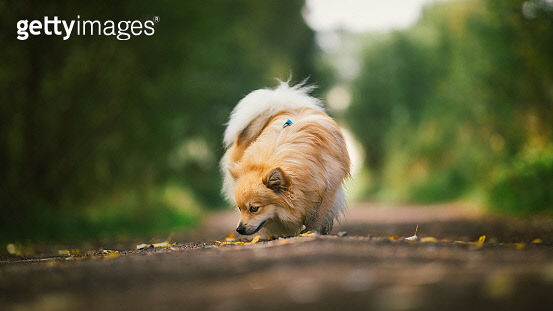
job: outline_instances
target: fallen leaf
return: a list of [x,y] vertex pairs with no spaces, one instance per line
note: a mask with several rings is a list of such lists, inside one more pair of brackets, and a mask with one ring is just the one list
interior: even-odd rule
[[113,259],[119,257],[119,253],[118,251],[104,250],[104,252],[102,252],[106,255],[102,256],[102,259]]
[[405,238],[405,240],[412,241],[416,241],[418,238],[417,234],[418,232],[419,225],[417,224],[414,235],[409,237]]
[[252,240],[248,242],[236,241],[228,241],[230,242],[224,241],[217,241],[219,240],[212,241],[215,243],[219,245],[249,245],[257,243],[261,238],[261,236],[257,235]]
[[138,250],[143,249],[149,247],[149,244],[141,243],[143,244],[140,244],[136,245],[136,249]]
[[81,250],[77,249],[64,249],[62,250],[58,250],[58,255],[79,255],[81,254]]
[[476,243],[477,246],[482,247],[486,239],[486,235],[482,235],[482,237],[481,235]]
[[391,240],[398,240],[401,238],[399,236],[395,235],[391,236],[388,238]]
[[420,239],[421,242],[426,243],[434,243],[439,241],[434,237],[424,237]]
[[225,236],[222,240],[226,242],[231,242],[235,241],[235,236],[234,232],[231,232]]
[[474,242],[458,241],[459,240],[453,242],[457,244],[462,244],[475,245],[479,248],[482,247],[486,239],[486,235],[481,235],[478,240]]
[[530,243],[535,244],[539,244],[543,243],[542,239],[538,238],[535,239]]
[[245,242],[237,241],[232,242],[220,241],[217,240],[213,241],[213,242],[219,245],[243,245],[244,243]]
[[163,241],[165,242],[155,243],[151,245],[155,248],[166,247],[171,247],[176,245],[176,243],[170,243],[167,241]]
[[136,245],[136,249],[139,250],[149,248],[156,248],[167,247],[171,247],[176,245],[176,243],[169,243],[168,241],[164,241],[164,242],[150,244],[146,244],[144,243]]
[[318,234],[311,232],[313,231],[309,231],[299,234],[300,237],[304,237],[315,236]]
[[251,241],[244,244],[245,245],[249,245],[253,244],[258,243],[261,237],[258,235],[254,237]]

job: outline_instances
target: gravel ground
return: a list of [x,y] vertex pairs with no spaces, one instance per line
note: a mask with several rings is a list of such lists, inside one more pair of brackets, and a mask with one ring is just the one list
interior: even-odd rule
[[[553,310],[553,220],[546,218],[519,219],[485,214],[462,206],[446,205],[428,207],[361,204],[353,207],[333,235],[300,237],[261,242],[249,245],[219,245],[213,242],[232,230],[237,220],[232,212],[213,214],[197,230],[176,236],[174,245],[140,250],[122,249],[71,255],[19,257],[13,255],[0,260],[0,310],[118,310],[125,309],[148,310],[352,310]],[[403,239],[414,234],[418,224],[417,238],[412,240]],[[476,242],[484,234],[485,241]]]

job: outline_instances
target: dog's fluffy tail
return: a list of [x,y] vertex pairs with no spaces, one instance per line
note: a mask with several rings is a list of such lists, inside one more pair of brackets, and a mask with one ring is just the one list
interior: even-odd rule
[[305,86],[305,81],[294,86],[290,86],[288,82],[279,81],[281,82],[275,89],[261,89],[251,92],[236,105],[232,112],[224,134],[224,142],[225,148],[230,147],[254,120],[258,124],[264,124],[273,116],[281,111],[300,108],[311,108],[323,110],[321,101],[318,99],[309,95],[315,86]]

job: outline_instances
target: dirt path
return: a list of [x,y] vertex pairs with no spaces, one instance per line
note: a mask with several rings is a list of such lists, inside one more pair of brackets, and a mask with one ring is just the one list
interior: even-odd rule
[[[105,310],[137,309],[168,310],[347,310],[352,309],[377,310],[553,310],[553,220],[540,218],[525,220],[485,215],[471,209],[448,205],[423,208],[406,206],[389,208],[372,204],[362,204],[351,209],[345,220],[334,231],[347,231],[347,236],[313,236],[284,239],[247,245],[218,246],[208,241],[221,238],[233,228],[236,220],[231,212],[216,214],[208,218],[200,230],[178,237],[184,241],[195,241],[177,244],[171,247],[59,258],[44,258],[24,261],[11,259],[0,264],[0,310]],[[417,223],[419,228],[417,241],[411,241],[391,236],[412,236]],[[482,234],[486,236],[485,243],[462,243],[477,241]]]

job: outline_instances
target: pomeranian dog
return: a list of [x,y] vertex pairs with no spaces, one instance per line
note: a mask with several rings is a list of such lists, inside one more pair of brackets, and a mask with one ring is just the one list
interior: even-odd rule
[[320,100],[309,95],[314,87],[304,85],[289,86],[287,82],[282,82],[274,89],[265,89],[255,90],[242,99],[232,111],[224,136],[225,153],[220,163],[224,178],[223,191],[228,200],[235,203],[240,212],[240,219],[236,232],[245,235],[252,235],[260,230],[268,238],[293,236],[306,231],[311,231],[326,234],[330,232],[334,222],[346,208],[346,203],[342,185],[343,180],[349,175],[350,161],[344,138],[339,127],[334,120],[325,113]]

